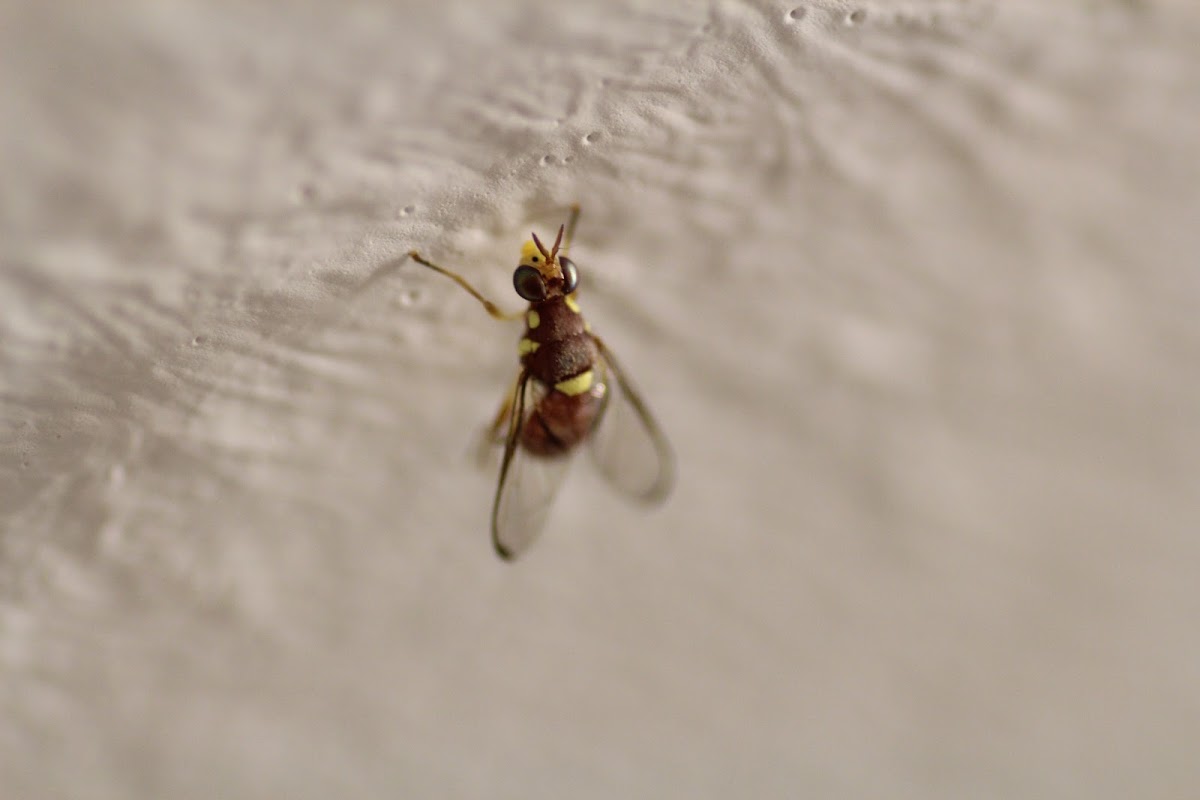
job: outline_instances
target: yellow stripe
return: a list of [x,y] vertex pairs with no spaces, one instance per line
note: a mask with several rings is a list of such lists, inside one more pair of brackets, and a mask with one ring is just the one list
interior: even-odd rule
[[564,299],[566,305],[573,313],[579,314],[581,309],[572,295],[567,295]]
[[538,351],[540,344],[528,338],[523,338],[519,341],[518,348],[518,354],[521,356]]
[[588,370],[578,375],[555,384],[555,389],[564,394],[571,396],[579,395],[591,389],[593,384],[594,378],[592,370]]
[[531,310],[527,312],[527,324],[530,329],[536,329],[540,323],[540,316],[537,311]]

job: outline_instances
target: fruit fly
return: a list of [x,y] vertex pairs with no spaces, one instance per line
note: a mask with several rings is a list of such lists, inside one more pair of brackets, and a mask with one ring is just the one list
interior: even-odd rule
[[504,449],[491,514],[491,536],[497,553],[507,561],[521,554],[540,533],[573,455],[586,444],[601,473],[619,492],[644,503],[657,503],[668,495],[674,480],[673,456],[661,429],[604,341],[592,333],[578,306],[579,269],[568,253],[579,215],[577,204],[549,249],[534,233],[524,244],[512,281],[517,294],[530,305],[522,312],[506,314],[457,273],[430,262],[416,251],[409,252],[410,259],[451,279],[478,300],[491,316],[505,321],[524,317],[526,327],[517,347],[521,369],[486,434],[488,444],[503,444]]

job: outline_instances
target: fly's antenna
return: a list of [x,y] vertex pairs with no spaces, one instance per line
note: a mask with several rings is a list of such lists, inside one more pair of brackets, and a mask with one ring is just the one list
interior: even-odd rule
[[563,239],[565,227],[566,226],[561,224],[554,244],[548,258],[551,263],[554,263],[556,257]]
[[551,256],[538,237],[536,233],[531,232],[532,239],[538,249],[546,260],[547,264],[551,262]]

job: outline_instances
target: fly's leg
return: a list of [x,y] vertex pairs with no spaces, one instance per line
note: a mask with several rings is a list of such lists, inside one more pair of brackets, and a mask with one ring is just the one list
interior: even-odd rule
[[[477,460],[484,465],[493,446],[506,439],[505,423],[509,420],[519,380],[519,376],[506,394],[500,408],[491,424],[481,435],[477,449]],[[514,320],[522,317],[524,312],[506,313],[485,297],[458,273],[435,264],[426,259],[414,250],[407,254],[412,260],[451,279],[480,302],[491,316],[500,320]]]
[[482,304],[487,312],[493,317],[500,320],[515,320],[522,316],[523,312],[506,313],[491,301],[486,298],[458,273],[439,266],[427,260],[417,251],[413,250],[407,254],[412,260],[451,279],[470,294]]
[[494,447],[504,442],[507,437],[507,427],[519,382],[519,374],[505,396],[493,420],[479,436],[476,455],[477,461],[481,466],[485,466]]

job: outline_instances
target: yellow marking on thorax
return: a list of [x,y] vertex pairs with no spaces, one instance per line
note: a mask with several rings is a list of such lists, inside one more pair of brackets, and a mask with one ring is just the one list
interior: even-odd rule
[[564,301],[567,307],[574,313],[579,314],[581,309],[572,295],[565,295]]
[[523,338],[519,341],[518,348],[518,354],[521,356],[531,353],[536,352],[540,346],[538,342],[533,341],[528,338]]
[[533,310],[527,311],[527,324],[530,329],[536,329],[540,323],[540,316],[537,311]]
[[578,375],[560,382],[555,385],[555,389],[564,394],[571,396],[579,395],[588,391],[592,388],[594,380],[593,371],[590,369]]

